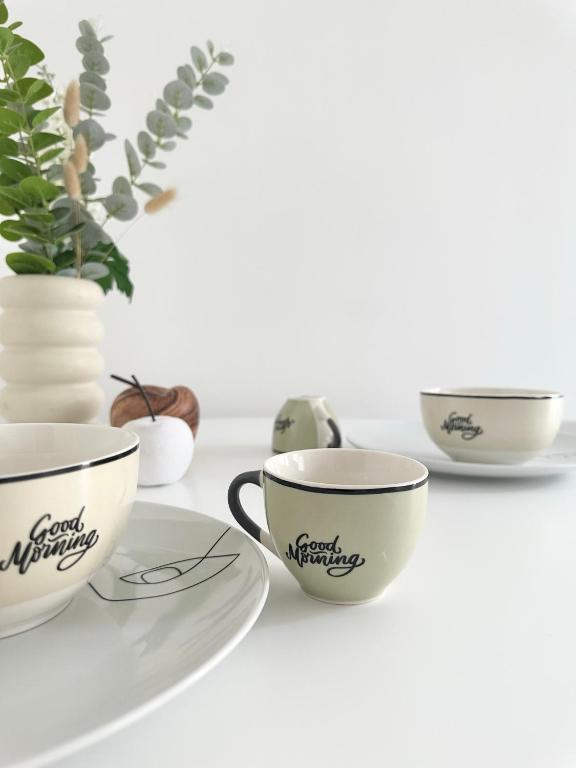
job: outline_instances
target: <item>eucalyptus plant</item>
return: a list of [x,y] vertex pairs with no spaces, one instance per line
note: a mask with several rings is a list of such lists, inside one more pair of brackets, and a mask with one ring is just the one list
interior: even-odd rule
[[106,192],[94,166],[94,155],[116,137],[101,124],[111,106],[107,81],[110,66],[104,49],[111,36],[100,37],[92,22],[80,21],[76,47],[81,57],[82,72],[68,87],[63,100],[55,91],[53,77],[43,65],[44,54],[38,46],[18,33],[21,22],[10,23],[5,3],[0,0],[0,214],[6,217],[0,224],[0,235],[19,248],[6,256],[7,265],[16,273],[73,276],[97,281],[106,292],[115,287],[131,298],[133,291],[128,262],[105,227],[110,218],[126,222],[138,216],[140,196],[149,198],[142,209],[151,215],[171,201],[175,193],[151,181],[149,175],[166,167],[160,156],[175,149],[179,141],[186,140],[193,123],[188,115],[193,108],[212,110],[213,98],[223,93],[230,82],[220,69],[234,64],[234,57],[226,51],[218,52],[209,40],[205,50],[192,46],[189,60],[180,65],[148,114],[135,142],[125,140],[126,172],[116,177]]

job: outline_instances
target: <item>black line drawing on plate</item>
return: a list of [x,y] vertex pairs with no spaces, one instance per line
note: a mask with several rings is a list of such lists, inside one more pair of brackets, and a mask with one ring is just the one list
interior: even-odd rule
[[[110,602],[123,602],[158,598],[168,596],[194,588],[218,576],[238,559],[240,552],[220,554],[211,554],[217,545],[222,541],[230,529],[228,526],[203,555],[193,556],[120,575],[115,575],[111,590],[103,588],[101,584],[97,587],[92,581],[88,584],[100,598]],[[103,581],[103,577],[98,578],[98,573],[93,581]],[[114,567],[103,570],[110,572]],[[110,577],[105,572],[104,576]]]

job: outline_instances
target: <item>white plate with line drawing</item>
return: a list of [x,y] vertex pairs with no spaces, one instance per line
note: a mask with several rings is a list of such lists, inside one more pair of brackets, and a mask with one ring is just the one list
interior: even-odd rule
[[219,663],[247,634],[263,608],[268,591],[268,566],[256,543],[228,524],[185,509],[136,501],[126,529],[111,560],[62,614],[38,628],[0,641],[0,768],[41,766],[105,737],[159,706]]
[[383,420],[366,422],[358,425],[347,434],[348,441],[356,448],[379,450],[403,454],[418,460],[425,464],[431,472],[440,474],[497,478],[515,478],[557,475],[576,471],[576,422],[564,422],[556,439],[550,448],[540,456],[524,464],[510,465],[456,462],[443,453],[429,438],[422,424],[410,422]]

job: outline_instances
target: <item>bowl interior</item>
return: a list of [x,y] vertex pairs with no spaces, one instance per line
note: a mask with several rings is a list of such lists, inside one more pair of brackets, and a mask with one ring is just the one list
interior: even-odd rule
[[138,437],[129,431],[104,425],[57,424],[0,424],[0,481],[16,476],[40,473],[82,465],[86,465],[118,456],[135,448],[138,444]]
[[311,449],[278,454],[265,462],[265,471],[280,479],[305,485],[318,486],[331,486],[339,488],[373,488],[409,485],[425,480],[428,474],[426,467],[416,460],[399,455],[377,451],[351,449]]

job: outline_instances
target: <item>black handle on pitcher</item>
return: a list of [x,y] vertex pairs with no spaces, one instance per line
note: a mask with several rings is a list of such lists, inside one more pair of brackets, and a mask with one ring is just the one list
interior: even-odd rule
[[332,432],[332,439],[327,447],[330,448],[341,448],[342,444],[342,439],[340,430],[334,419],[328,417],[327,423]]

